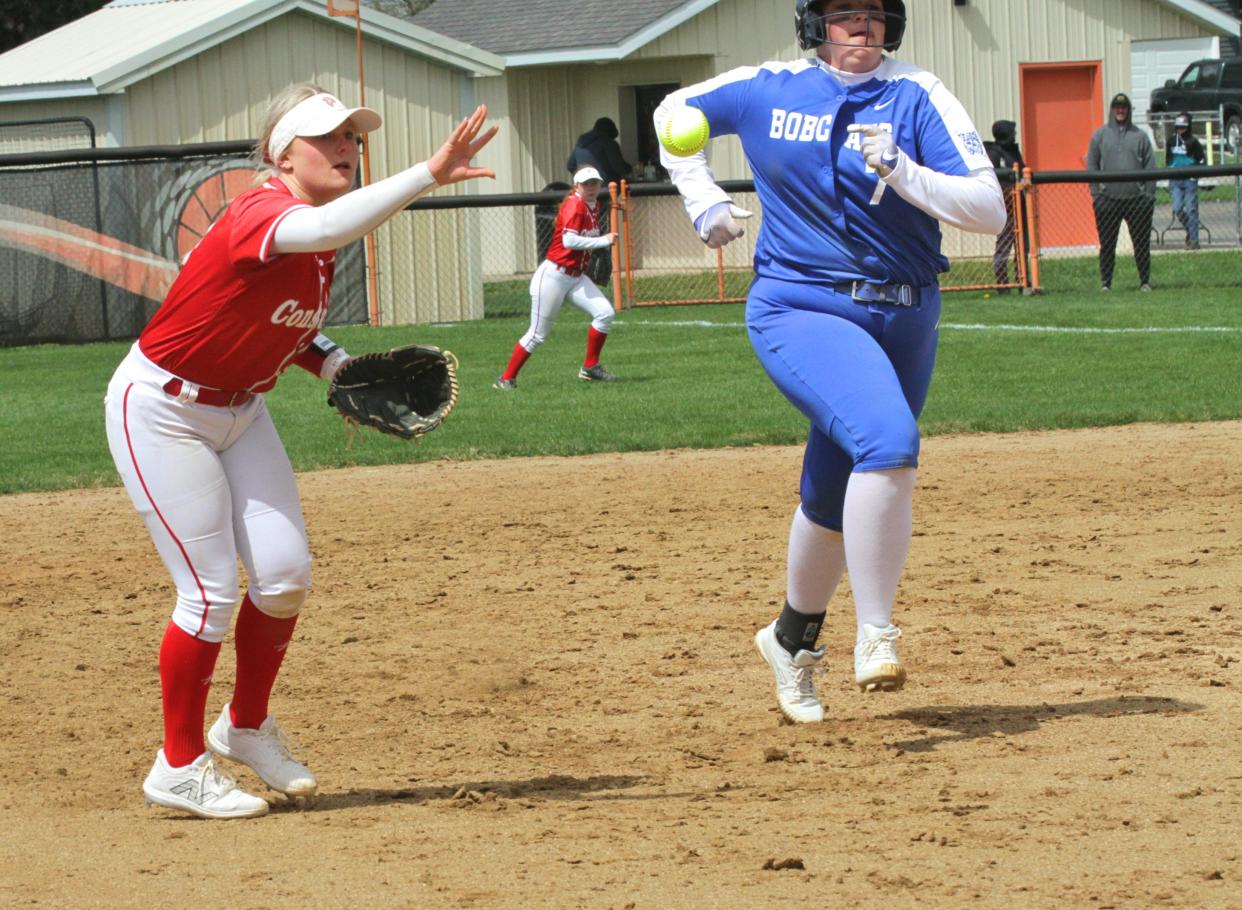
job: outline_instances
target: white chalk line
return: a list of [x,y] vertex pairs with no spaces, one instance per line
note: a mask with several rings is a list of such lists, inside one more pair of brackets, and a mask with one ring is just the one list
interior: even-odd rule
[[[941,323],[939,329],[944,330],[975,331],[997,331],[1060,334],[1136,334],[1231,333],[1242,332],[1242,327],[1218,326],[1140,327],[1082,327],[975,323],[971,324]],[[710,328],[745,328],[745,322],[715,322],[703,320],[675,321],[653,320],[618,320],[614,324],[623,324],[649,326],[695,327]]]
[[1078,327],[999,324],[970,324],[942,323],[939,328],[968,331],[986,331],[990,330],[1055,334],[1170,334],[1193,333],[1232,333],[1242,331],[1242,327],[1216,326],[1134,327]]
[[[1221,326],[1123,327],[1085,327],[974,323],[970,324],[941,323],[938,329],[957,331],[988,331],[1051,334],[1090,334],[1113,335],[1146,334],[1225,334],[1242,332],[1242,327]],[[613,325],[626,325],[668,327],[685,327],[715,329],[745,329],[745,322],[717,322],[706,320],[639,320],[615,319]],[[466,326],[470,322],[432,324],[432,328],[442,329]]]

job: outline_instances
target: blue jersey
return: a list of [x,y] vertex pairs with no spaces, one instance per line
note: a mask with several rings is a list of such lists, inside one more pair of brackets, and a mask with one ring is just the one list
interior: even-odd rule
[[[949,264],[941,252],[940,223],[883,183],[862,158],[860,135],[846,131],[850,124],[876,124],[891,132],[897,145],[914,163],[954,177],[992,168],[981,139],[962,105],[935,76],[916,67],[885,58],[871,80],[847,85],[813,59],[739,68],[669,96],[705,112],[713,136],[738,134],[762,204],[763,223],[756,245],[754,267],[757,276],[795,281],[831,282],[856,279],[918,285],[931,285]],[[695,202],[695,187],[713,186],[704,158],[675,161],[670,170],[701,168],[708,180],[691,178],[678,183],[693,217],[711,200]]]

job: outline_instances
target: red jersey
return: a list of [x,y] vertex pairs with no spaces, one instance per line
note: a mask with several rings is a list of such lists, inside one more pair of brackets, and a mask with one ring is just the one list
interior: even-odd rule
[[306,350],[324,323],[335,265],[335,252],[271,254],[274,229],[291,211],[309,204],[294,195],[282,181],[272,178],[262,186],[237,196],[189,255],[161,306],[139,337],[140,349],[149,360],[179,377],[207,387],[236,391],[263,392],[273,387],[279,374]]
[[589,207],[578,193],[574,192],[568,196],[559,209],[547,253],[547,259],[572,273],[579,274],[584,271],[591,254],[590,250],[569,250],[562,245],[562,234],[567,228],[585,237],[598,237],[600,233],[598,219],[598,200],[594,207]]

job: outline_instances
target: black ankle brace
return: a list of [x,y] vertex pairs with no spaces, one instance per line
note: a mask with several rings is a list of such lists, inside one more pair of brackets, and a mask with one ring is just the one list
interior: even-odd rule
[[795,610],[786,602],[774,630],[777,641],[791,654],[795,654],[800,650],[813,650],[826,613],[812,614],[801,613]]

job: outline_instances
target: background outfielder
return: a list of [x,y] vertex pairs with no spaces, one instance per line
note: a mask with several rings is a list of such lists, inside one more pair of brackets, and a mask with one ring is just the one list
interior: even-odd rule
[[[358,134],[381,126],[380,116],[368,108],[348,108],[316,85],[293,85],[274,100],[255,157],[273,172],[262,186],[238,196],[190,254],[168,295],[111,380],[105,401],[107,436],[118,472],[175,583],[178,599],[161,645],[159,661],[164,715],[164,742],[142,787],[148,801],[211,818],[246,817],[266,813],[268,802],[241,790],[214,766],[212,751],[249,765],[268,786],[292,796],[312,795],[318,784],[309,770],[293,758],[267,709],[270,693],[311,583],[311,559],[294,475],[262,396],[292,363],[330,380],[350,357],[319,333],[327,311],[336,249],[358,238],[436,186],[493,173],[468,163],[496,130],[480,134],[487,111],[481,107],[460,124],[431,160],[352,193],[359,159]],[[235,634],[237,673],[231,700],[204,738],[205,708],[214,667],[237,602],[241,603]],[[243,598],[239,589],[237,558],[243,562],[251,585]]]
[[573,176],[574,188],[559,207],[546,257],[535,271],[530,283],[531,322],[527,331],[516,343],[506,368],[493,385],[498,391],[516,390],[518,373],[530,356],[546,339],[566,299],[592,316],[584,361],[578,375],[581,380],[612,382],[619,378],[599,364],[599,358],[614,319],[614,307],[585,272],[593,250],[604,256],[617,239],[615,232],[600,233],[598,198],[604,184],[597,169],[588,166],[580,169]]
[[[933,74],[883,56],[899,47],[907,24],[902,0],[796,0],[796,31],[801,48],[817,50],[809,60],[740,68],[669,95],[654,115],[657,136],[664,118],[679,105],[697,106],[707,117],[713,137],[734,132],[741,140],[764,211],[745,316],[752,345],[771,380],[811,422],[801,481],[801,499],[789,535],[786,605],[778,618],[755,636],[760,651],[775,674],[779,706],[793,721],[818,721],[824,717],[811,674],[826,652],[816,644],[829,600],[848,566],[856,610],[855,682],[865,691],[900,688],[906,677],[894,645],[901,632],[892,622],[893,603],[912,534],[912,502],[919,448],[917,419],[927,395],[934,361],[940,305],[937,274],[946,270],[938,220],[966,230],[996,235],[1006,223],[1000,189],[978,133],[958,101]],[[663,152],[662,158],[703,241],[715,248],[741,236],[740,213],[715,183],[703,153],[682,159]]]

